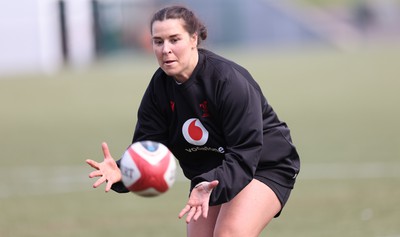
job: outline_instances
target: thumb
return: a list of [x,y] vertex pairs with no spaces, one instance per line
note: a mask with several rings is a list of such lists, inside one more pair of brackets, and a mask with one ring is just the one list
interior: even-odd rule
[[206,187],[206,190],[209,190],[210,193],[219,183],[219,182],[218,180],[214,180],[210,182],[209,182]]

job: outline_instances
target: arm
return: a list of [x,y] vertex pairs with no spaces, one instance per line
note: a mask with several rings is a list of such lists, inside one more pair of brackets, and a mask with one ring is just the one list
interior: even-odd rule
[[[192,187],[200,182],[218,180],[219,184],[214,190],[211,195],[210,204],[215,205],[229,201],[247,185],[252,180],[259,161],[263,143],[262,140],[263,136],[262,95],[259,89],[249,74],[240,73],[237,71],[233,70],[225,76],[227,79],[223,80],[217,95],[218,109],[218,117],[220,121],[226,144],[226,149],[225,158],[222,165],[208,172],[195,177],[192,181]],[[249,83],[249,76],[252,83]]]

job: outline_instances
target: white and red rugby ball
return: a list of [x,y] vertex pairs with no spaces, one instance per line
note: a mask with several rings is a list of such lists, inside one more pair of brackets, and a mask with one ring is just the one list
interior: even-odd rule
[[176,163],[174,155],[171,152],[166,146],[160,143],[152,141],[141,141],[134,143],[127,148],[122,157],[120,163],[120,168],[122,175],[122,181],[125,187],[130,191],[141,196],[148,197],[157,196],[169,190],[175,182],[176,174]]

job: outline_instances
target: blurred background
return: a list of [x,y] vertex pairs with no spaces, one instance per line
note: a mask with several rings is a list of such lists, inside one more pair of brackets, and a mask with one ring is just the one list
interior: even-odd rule
[[0,237],[53,236],[175,236],[185,236],[185,223],[176,217],[188,198],[188,181],[178,172],[178,180],[169,192],[157,198],[143,198],[130,194],[104,193],[104,186],[93,190],[88,175],[91,170],[84,162],[87,158],[102,160],[101,143],[106,140],[115,159],[119,158],[130,143],[135,125],[138,105],[152,75],[158,66],[152,53],[149,21],[155,11],[165,6],[176,4],[188,6],[203,20],[208,30],[208,39],[200,45],[245,66],[259,83],[265,95],[283,121],[287,122],[302,160],[302,168],[295,188],[281,216],[271,222],[261,236],[281,236],[318,237],[322,236],[375,237],[400,237],[400,125],[400,93],[400,0],[254,0],[250,1],[228,0],[189,0],[185,1],[137,0],[14,0],[0,3],[0,180]]
[[399,0],[300,0],[284,1],[258,0],[249,2],[225,0],[213,1],[209,0],[199,1],[194,0],[180,1],[155,0],[19,0],[11,3],[2,1],[0,10],[2,21],[0,25],[1,38],[0,75],[4,75],[25,72],[56,72],[66,65],[77,67],[90,65],[98,59],[117,54],[132,54],[136,51],[151,51],[149,28],[149,19],[156,10],[165,5],[176,4],[183,4],[193,9],[208,27],[209,35],[206,46],[210,48],[221,47],[257,47],[261,46],[276,47],[285,47],[319,45],[340,49],[346,49],[365,44],[399,41],[400,33]]

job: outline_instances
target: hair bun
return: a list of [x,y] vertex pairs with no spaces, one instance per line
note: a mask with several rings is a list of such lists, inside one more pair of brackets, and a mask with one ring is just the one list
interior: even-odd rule
[[202,40],[205,40],[206,39],[208,35],[207,28],[202,24],[200,24],[198,34],[199,34],[199,38]]

